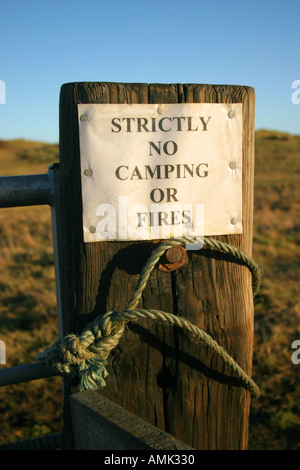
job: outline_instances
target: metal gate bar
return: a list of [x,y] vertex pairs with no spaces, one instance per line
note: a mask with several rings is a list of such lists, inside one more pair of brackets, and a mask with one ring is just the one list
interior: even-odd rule
[[[60,288],[59,244],[57,234],[57,212],[59,193],[58,175],[59,171],[59,164],[54,164],[49,167],[48,173],[44,174],[0,177],[0,208],[40,205],[47,205],[51,206],[53,245],[56,285],[57,303],[59,335],[62,335],[61,295]],[[50,368],[41,362],[0,369],[0,386],[3,386],[48,377],[60,375],[58,372]]]
[[43,378],[56,376],[60,375],[57,371],[47,366],[42,362],[38,362],[36,363],[28,364],[12,367],[1,369],[0,374],[0,387],[19,383]]
[[49,176],[49,173],[45,174],[13,176],[1,177],[0,180],[0,208],[14,207],[38,205],[46,205],[44,204],[52,205],[54,198],[53,190]]

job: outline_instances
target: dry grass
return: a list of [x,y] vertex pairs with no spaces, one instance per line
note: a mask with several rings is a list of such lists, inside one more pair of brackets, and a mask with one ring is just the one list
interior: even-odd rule
[[[0,338],[6,342],[6,367],[36,362],[37,354],[56,339],[58,334],[52,240],[50,207],[45,206],[21,208],[1,209],[0,214]],[[4,443],[32,437],[37,437],[46,433],[60,431],[62,426],[62,390],[60,378],[51,378],[0,388],[1,431],[0,443]],[[7,142],[0,141],[0,166],[1,176],[8,175],[46,173],[50,163],[57,161],[58,147],[19,140]]]
[[250,421],[250,432],[249,449],[300,449],[300,385],[299,378],[300,366],[292,363],[291,356],[293,352],[291,345],[294,340],[300,338],[300,186],[300,137],[276,132],[262,131],[256,133],[255,209],[254,214],[254,235],[253,256],[263,268],[264,272],[262,287],[255,303],[255,349],[253,374],[263,393],[260,399],[252,402]]
[[[253,375],[262,392],[261,398],[251,402],[249,449],[300,449],[300,386],[299,377],[300,365],[294,365],[291,360],[291,345],[294,339],[300,339],[300,217],[300,137],[276,132],[260,131],[256,133],[256,154],[254,236],[253,258],[264,268],[263,284],[255,303],[255,347]],[[0,339],[5,340],[7,351],[7,367],[36,361],[37,354],[53,341],[58,335],[50,211],[48,207],[0,209]],[[60,378],[51,378],[0,388],[0,407],[2,418],[0,443],[40,436],[46,433],[60,431],[62,424],[62,395]],[[58,147],[36,142],[18,141],[0,141],[0,175],[47,173],[48,165],[58,160]]]

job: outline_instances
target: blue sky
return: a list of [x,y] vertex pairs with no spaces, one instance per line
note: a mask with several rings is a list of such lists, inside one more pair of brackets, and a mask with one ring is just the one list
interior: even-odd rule
[[300,78],[300,0],[275,1],[261,0],[242,1],[200,0],[124,0],[80,0],[0,0],[0,79],[6,83],[6,104],[0,104],[0,138],[6,139],[21,138],[51,142],[58,142],[58,108],[60,87],[64,83],[76,81],[89,81],[232,84],[253,86],[256,93],[256,129],[264,128],[300,134],[300,104],[292,104],[292,83]]

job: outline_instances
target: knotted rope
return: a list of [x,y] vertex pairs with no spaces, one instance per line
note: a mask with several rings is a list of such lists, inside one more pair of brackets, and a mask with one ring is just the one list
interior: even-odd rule
[[[108,374],[106,367],[108,357],[112,349],[117,346],[127,323],[136,321],[140,319],[149,319],[159,321],[166,325],[173,325],[193,335],[195,339],[204,343],[216,353],[228,365],[254,397],[259,396],[259,388],[248,375],[227,352],[223,347],[222,347],[205,332],[182,317],[152,309],[146,310],[137,308],[138,303],[152,271],[163,254],[172,247],[189,243],[200,243],[195,239],[180,238],[168,240],[160,244],[156,250],[151,254],[142,270],[135,289],[124,311],[120,312],[110,311],[102,315],[97,316],[94,321],[87,325],[80,335],[70,334],[63,338],[57,340],[37,357],[61,373],[70,374],[79,378],[80,382],[80,390],[97,389],[99,384],[105,387],[105,379]],[[252,281],[253,295],[257,293],[260,283],[260,270],[256,263],[249,257],[236,248],[232,246],[213,239],[204,237],[203,244],[230,254],[238,260],[252,272]]]

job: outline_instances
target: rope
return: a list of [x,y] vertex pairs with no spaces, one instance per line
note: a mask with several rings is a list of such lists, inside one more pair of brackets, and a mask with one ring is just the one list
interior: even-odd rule
[[[258,397],[260,392],[258,387],[248,375],[227,352],[224,348],[223,348],[205,332],[184,318],[157,310],[137,309],[137,305],[151,273],[162,255],[171,247],[190,243],[198,243],[200,249],[202,246],[197,239],[182,238],[168,240],[160,244],[156,250],[151,254],[142,270],[135,289],[124,311],[120,313],[112,311],[96,317],[94,321],[85,327],[79,336],[72,333],[61,339],[57,339],[54,343],[37,357],[61,373],[71,374],[78,377],[80,381],[80,390],[94,390],[98,388],[98,384],[105,387],[105,379],[108,374],[106,367],[108,357],[112,349],[117,346],[127,323],[136,321],[140,319],[149,319],[159,321],[165,325],[178,327],[192,335],[197,341],[201,341],[214,351],[230,368],[238,377],[254,397]],[[257,293],[260,283],[260,269],[253,260],[233,246],[208,238],[203,238],[203,244],[222,251],[231,255],[238,260],[252,272],[252,283],[253,295]]]

